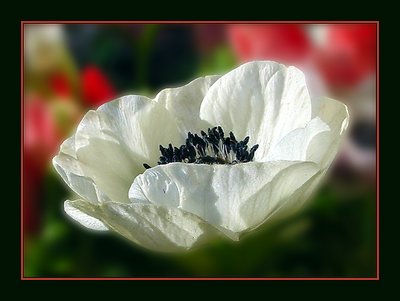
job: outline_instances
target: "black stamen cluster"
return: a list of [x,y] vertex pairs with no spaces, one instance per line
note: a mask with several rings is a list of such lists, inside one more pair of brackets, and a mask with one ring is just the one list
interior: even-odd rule
[[[212,128],[208,128],[208,133],[201,131],[201,136],[189,132],[186,141],[186,143],[178,148],[174,147],[170,143],[167,148],[160,145],[161,155],[158,164],[160,165],[175,162],[179,162],[201,164],[233,164],[249,162],[253,160],[255,151],[258,149],[258,144],[255,145],[248,150],[249,137],[248,136],[243,140],[239,142],[231,131],[228,138],[224,136],[224,132],[220,126]],[[148,164],[144,163],[143,165],[146,169],[151,168]]]

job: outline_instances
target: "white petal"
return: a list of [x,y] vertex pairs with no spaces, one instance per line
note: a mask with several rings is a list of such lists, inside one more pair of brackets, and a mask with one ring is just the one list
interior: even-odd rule
[[300,208],[310,197],[322,179],[323,171],[319,170],[316,164],[308,162],[308,164],[291,165],[285,172],[280,173],[267,185],[262,189],[241,208],[241,215],[245,216],[251,222],[251,226],[245,231],[250,231],[259,226],[276,214],[283,214],[290,213]]
[[196,79],[184,86],[176,88],[164,89],[156,96],[155,100],[164,106],[175,118],[178,124],[178,130],[185,139],[188,131],[198,132],[212,126],[203,120],[201,120],[199,115],[201,103],[208,90],[220,76],[207,76]]
[[317,116],[327,124],[328,124],[332,132],[336,133],[341,136],[347,128],[349,120],[349,115],[347,106],[343,103],[329,98],[323,98],[313,103],[313,115]]
[[282,139],[286,134],[299,127],[304,127],[311,119],[311,102],[303,73],[295,67],[289,67],[273,62],[259,61],[245,64],[223,76],[212,85],[205,97],[200,109],[200,117],[213,125],[220,125],[227,131],[233,131],[240,140],[249,135],[251,144],[259,143],[260,147],[256,153],[256,160],[264,161],[269,148]]
[[329,126],[330,131],[320,133],[313,138],[309,144],[307,150],[307,159],[320,164],[323,169],[327,168],[331,164],[337,153],[344,134],[349,122],[349,115],[347,107],[342,103],[332,99],[324,98],[317,103],[317,105],[313,106],[313,110],[315,110],[315,114]]
[[308,161],[307,153],[307,149],[313,138],[322,133],[331,131],[330,130],[329,126],[318,117],[316,117],[309,122],[304,128],[299,128],[292,131],[281,139],[277,144],[273,146],[267,154],[266,159],[268,161],[284,160],[297,161]]
[[60,152],[65,154],[76,159],[75,140],[75,135],[72,135],[72,136],[68,138],[61,144],[60,148]]
[[54,164],[57,170],[70,187],[80,195],[94,202],[111,200],[121,202],[128,202],[128,190],[135,176],[144,171],[143,163],[156,164],[159,154],[158,144],[164,144],[181,142],[176,131],[177,124],[169,112],[161,105],[144,97],[136,96],[127,96],[105,104],[96,111],[89,111],[79,124],[75,138],[71,137],[63,145],[58,156],[54,160]]
[[[90,215],[93,220],[98,220],[105,224],[109,229],[114,231],[128,239],[146,248],[163,252],[170,252],[189,249],[215,236],[219,231],[200,218],[190,213],[174,208],[166,208],[154,205],[132,204],[125,204],[113,202],[106,202],[99,205],[95,205],[78,201],[68,203],[69,206],[75,209],[73,218]],[[77,220],[87,226],[85,220]]]
[[304,205],[307,201],[312,200],[312,194],[314,194],[317,190],[318,192],[318,187],[322,184],[327,170],[325,169],[326,170],[321,170],[312,177],[294,194],[292,196],[288,202],[287,201],[287,206],[289,206],[295,210],[298,209]]
[[133,203],[151,203],[172,208],[179,208],[197,215],[213,225],[222,227],[234,232],[240,232],[256,225],[275,211],[280,205],[284,201],[320,170],[315,163],[308,162],[277,161],[264,163],[251,162],[243,164],[231,165],[213,165],[174,163],[153,167],[137,177],[130,188],[129,197]]
[[94,207],[89,203],[82,200],[71,201],[67,200],[64,204],[64,209],[67,214],[76,221],[82,225],[90,229],[100,231],[106,231],[109,229],[101,221],[91,215]]
[[74,135],[69,138],[61,145],[59,154],[53,158],[53,164],[56,170],[71,189],[80,196],[88,201],[93,203],[97,203],[103,201],[109,201],[108,197],[101,192],[91,178],[84,175],[84,173],[81,167],[81,163],[77,160],[76,156],[75,147],[75,137]]

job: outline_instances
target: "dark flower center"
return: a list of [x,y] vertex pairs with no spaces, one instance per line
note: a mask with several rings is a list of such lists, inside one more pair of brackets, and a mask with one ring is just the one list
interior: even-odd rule
[[[160,165],[175,162],[202,164],[233,164],[249,162],[253,160],[255,151],[258,149],[258,144],[255,145],[248,150],[249,135],[241,141],[238,141],[232,132],[229,133],[229,137],[225,137],[223,129],[220,126],[208,129],[208,133],[201,131],[201,136],[189,132],[185,143],[179,147],[173,147],[171,143],[167,148],[160,145],[161,155],[158,164]],[[143,165],[146,169],[151,168],[148,164],[144,163]]]

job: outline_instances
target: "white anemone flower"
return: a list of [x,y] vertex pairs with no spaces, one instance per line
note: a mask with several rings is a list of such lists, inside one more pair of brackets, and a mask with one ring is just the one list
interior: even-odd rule
[[[111,230],[148,249],[167,252],[191,249],[218,234],[237,241],[242,234],[258,227],[278,211],[300,207],[309,197],[333,160],[348,122],[348,112],[345,105],[332,99],[311,100],[306,85],[304,75],[299,69],[268,61],[256,61],[245,64],[222,76],[201,77],[182,87],[162,90],[154,99],[136,95],[125,96],[107,103],[85,115],[74,134],[61,145],[59,154],[53,159],[54,166],[63,179],[80,198],[73,201],[67,200],[64,205],[66,213],[85,227],[101,231]],[[211,135],[218,130],[232,133],[242,140],[232,147],[233,139],[221,138],[213,144]],[[170,145],[188,147],[185,156],[177,150],[161,148],[164,157],[160,156],[160,145]],[[196,139],[208,142],[201,152],[191,133],[199,134]],[[210,136],[203,132],[200,139],[200,132],[211,128]],[[247,151],[246,143],[257,146]]]

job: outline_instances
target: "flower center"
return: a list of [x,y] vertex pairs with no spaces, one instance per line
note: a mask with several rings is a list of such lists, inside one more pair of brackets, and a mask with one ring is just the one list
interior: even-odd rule
[[[179,147],[173,147],[171,143],[167,148],[160,145],[161,155],[158,164],[160,165],[175,162],[202,164],[233,164],[249,162],[253,160],[255,151],[258,149],[258,144],[255,145],[248,150],[249,136],[239,142],[231,131],[228,138],[224,136],[224,132],[220,126],[212,128],[208,128],[208,133],[201,131],[201,138],[199,135],[189,132],[185,143]],[[143,165],[146,169],[151,168],[148,164],[144,163]]]

